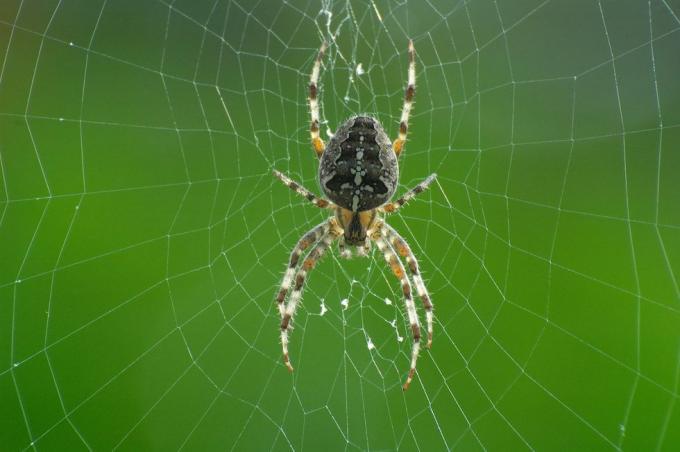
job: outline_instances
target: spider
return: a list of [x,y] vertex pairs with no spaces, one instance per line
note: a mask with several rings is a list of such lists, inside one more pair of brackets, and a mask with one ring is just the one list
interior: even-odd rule
[[[398,256],[405,258],[418,294],[425,308],[427,328],[427,348],[432,344],[433,306],[419,270],[418,263],[405,239],[383,220],[382,214],[395,212],[415,196],[425,190],[437,177],[434,173],[395,201],[390,202],[398,185],[398,158],[404,147],[415,90],[415,51],[412,41],[409,41],[408,83],[405,92],[398,138],[391,142],[379,121],[373,117],[365,115],[354,116],[342,123],[326,145],[319,135],[319,104],[317,98],[317,87],[322,59],[327,46],[325,42],[321,46],[311,72],[309,88],[309,106],[311,113],[310,131],[312,147],[320,160],[318,180],[328,200],[321,198],[275,169],[273,174],[290,188],[320,208],[333,210],[333,216],[305,233],[293,249],[276,299],[281,318],[280,330],[284,364],[292,372],[288,349],[288,330],[301,297],[306,276],[335,240],[339,240],[339,249],[342,257],[351,259],[354,247],[358,256],[366,256],[370,250],[371,242],[375,242],[395,276],[400,280],[413,339],[410,367],[403,389],[407,390],[414,376],[420,348],[421,330],[412,294],[412,287],[402,262]],[[288,304],[284,303],[291,285],[293,289]],[[300,266],[301,255],[312,246]]]

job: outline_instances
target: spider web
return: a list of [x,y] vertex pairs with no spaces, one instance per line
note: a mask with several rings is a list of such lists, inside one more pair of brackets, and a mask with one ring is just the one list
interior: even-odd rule
[[[680,102],[679,89],[680,7],[667,0],[631,2],[550,1],[388,2],[384,0],[255,2],[236,1],[20,0],[0,4],[0,395],[0,441],[7,450],[70,448],[294,450],[305,449],[622,449],[676,449],[680,444],[680,183]],[[418,92],[401,166],[400,194],[435,171],[439,182],[387,221],[411,243],[434,301],[436,318],[433,350],[422,352],[412,389],[401,391],[412,345],[398,284],[378,254],[345,262],[334,248],[311,274],[291,333],[292,376],[281,365],[275,294],[291,249],[302,234],[327,216],[273,179],[270,169],[277,168],[317,192],[315,159],[309,143],[306,83],[320,41],[331,42],[319,82],[323,134],[354,113],[371,112],[396,136],[405,80],[408,38],[416,45]]]

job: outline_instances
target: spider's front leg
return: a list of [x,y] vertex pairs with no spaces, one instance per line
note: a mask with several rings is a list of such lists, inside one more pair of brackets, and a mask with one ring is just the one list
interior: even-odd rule
[[281,339],[284,363],[291,373],[294,369],[290,363],[288,348],[288,331],[290,327],[290,323],[294,315],[302,295],[302,290],[307,274],[312,270],[316,263],[324,254],[333,242],[342,232],[335,219],[331,218],[327,223],[328,229],[319,239],[304,260],[295,277],[295,284],[288,303],[282,311],[281,330]]
[[[331,221],[325,221],[306,233],[299,241],[292,251],[289,260],[289,264],[285,273],[280,289],[276,298],[282,319],[284,315],[284,302],[297,267],[300,256],[310,245],[318,241],[320,237],[328,233],[331,225]],[[304,187],[299,183],[294,181],[279,171],[273,169],[273,174],[287,186],[319,208],[335,208],[334,204],[324,199],[318,197]]]
[[285,313],[285,307],[284,302],[297,268],[300,257],[305,250],[312,244],[318,241],[320,237],[327,234],[330,226],[328,221],[325,221],[304,234],[302,238],[298,242],[290,254],[289,263],[283,278],[280,289],[277,295],[276,299],[280,314],[282,319]]
[[411,272],[413,280],[415,284],[417,292],[425,310],[428,335],[427,348],[431,348],[433,333],[433,305],[426,287],[420,273],[418,262],[405,239],[393,228],[385,223],[388,233],[388,237],[394,248],[402,257],[406,258],[407,263]]
[[405,269],[402,263],[397,256],[393,248],[385,238],[380,228],[377,228],[371,237],[376,243],[393,273],[401,282],[405,303],[413,338],[412,352],[411,357],[411,363],[407,379],[403,386],[404,391],[408,389],[415,373],[420,347],[420,341],[421,335],[420,330],[420,326],[412,295],[411,285],[406,275]]

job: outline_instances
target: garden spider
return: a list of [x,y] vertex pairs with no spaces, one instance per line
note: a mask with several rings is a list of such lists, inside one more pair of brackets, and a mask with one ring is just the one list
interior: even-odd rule
[[[327,147],[319,135],[319,107],[317,97],[317,86],[322,58],[326,49],[326,43],[322,44],[315,61],[310,78],[309,93],[309,104],[311,112],[311,143],[320,162],[318,176],[321,187],[329,200],[319,198],[300,184],[274,169],[274,175],[290,188],[320,208],[333,210],[334,216],[305,233],[293,249],[280,289],[276,298],[281,318],[281,340],[285,365],[292,372],[288,350],[288,332],[291,320],[300,301],[305,278],[335,239],[339,239],[340,254],[347,259],[353,256],[350,247],[356,247],[358,256],[366,256],[370,248],[371,240],[375,242],[396,277],[400,279],[413,338],[410,370],[402,389],[407,390],[414,376],[420,348],[420,326],[412,294],[411,284],[399,255],[406,259],[417,292],[425,309],[428,335],[427,348],[432,342],[433,306],[419,270],[417,261],[406,241],[382,219],[380,214],[395,212],[411,199],[426,189],[436,179],[436,174],[431,175],[396,201],[389,202],[396,190],[398,179],[398,158],[403,149],[407,133],[409,116],[415,92],[415,53],[413,42],[409,41],[408,84],[406,88],[398,138],[392,144],[379,121],[371,116],[354,116],[343,123],[331,138]],[[312,244],[313,246],[299,267],[300,257]],[[284,304],[288,291],[294,282],[293,290],[288,303]]]

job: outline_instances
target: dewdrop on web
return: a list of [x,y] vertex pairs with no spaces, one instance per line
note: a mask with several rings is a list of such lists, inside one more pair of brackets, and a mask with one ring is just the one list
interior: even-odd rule
[[399,343],[403,342],[404,338],[400,335],[397,326],[397,320],[395,319],[390,322],[390,326],[394,329],[396,334],[397,340]]
[[368,337],[367,340],[367,346],[368,350],[372,350],[375,349],[375,346],[370,337]]
[[327,307],[325,305],[324,300],[321,300],[320,309],[320,316],[324,316],[327,311]]
[[346,310],[348,308],[349,300],[346,298],[341,301],[341,305],[343,306],[343,310]]
[[360,76],[364,74],[365,72],[363,68],[362,63],[359,63],[356,67],[356,72],[357,76]]

